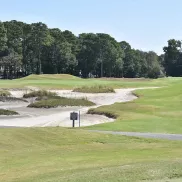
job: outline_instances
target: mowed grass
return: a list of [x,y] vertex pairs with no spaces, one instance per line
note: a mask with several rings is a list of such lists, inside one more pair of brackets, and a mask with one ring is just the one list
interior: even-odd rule
[[74,89],[73,88],[73,92],[89,93],[115,93],[115,91],[112,87],[100,85],[96,85],[94,86],[86,86],[78,87]]
[[98,108],[90,110],[91,113],[104,114],[108,116],[110,115],[117,118],[114,123],[109,123],[90,127],[90,128],[102,130],[113,130],[122,131],[145,132],[168,133],[182,133],[182,85],[181,80],[176,83],[171,85],[171,86],[154,89],[141,90],[135,91],[135,94],[139,96],[137,100],[125,103],[116,103],[109,106],[105,106]]
[[8,115],[6,116],[13,115],[18,115],[18,113],[14,111],[2,109],[0,109],[0,115]]
[[59,74],[57,75],[31,75],[27,77],[19,79],[11,80],[0,80],[0,88],[22,88],[30,86],[32,86],[44,89],[73,89],[78,87],[89,86],[93,86],[97,85],[106,86],[114,88],[122,88],[152,86],[164,86],[168,85],[177,81],[177,79],[171,79],[165,78],[153,80],[151,79],[116,79],[112,78],[92,79],[83,79],[69,75]]
[[[155,140],[95,133],[77,129],[64,129],[56,127],[57,128],[0,128],[0,181],[11,182],[83,182],[87,181],[92,182],[165,182],[177,182],[182,181],[182,141]],[[140,98],[132,102],[126,103],[117,103],[110,106],[105,106],[91,111],[118,118],[115,122],[85,128],[93,129],[108,130],[132,131],[170,133],[182,133],[181,109],[182,102],[182,78],[167,78],[154,80],[96,79],[91,79],[87,80],[74,78],[54,78],[57,76],[50,76],[41,75],[38,80],[30,77],[18,80],[6,81],[0,81],[0,87],[16,87],[33,86],[51,88],[69,89],[86,84],[91,85],[99,84],[100,85],[108,85],[114,88],[127,87],[160,86],[166,86],[155,90],[142,90],[135,92]]]
[[0,181],[5,182],[81,182],[89,181],[90,182],[132,182],[147,181],[154,182],[158,181],[162,182],[171,181],[169,182],[180,180],[182,179],[182,142],[176,141],[171,141],[133,138],[133,137],[116,136],[96,133],[91,133],[81,130],[54,128],[4,128],[0,130]]

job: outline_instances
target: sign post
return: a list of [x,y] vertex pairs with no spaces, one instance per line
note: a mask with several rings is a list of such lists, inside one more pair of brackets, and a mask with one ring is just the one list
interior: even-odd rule
[[80,115],[80,109],[79,112],[79,128],[80,126],[80,118],[81,120]]
[[75,120],[73,120],[72,128],[73,127],[74,129],[75,125]]
[[75,120],[78,120],[78,113],[74,112],[70,113],[70,120],[72,120],[73,121],[72,126],[74,129],[75,125]]

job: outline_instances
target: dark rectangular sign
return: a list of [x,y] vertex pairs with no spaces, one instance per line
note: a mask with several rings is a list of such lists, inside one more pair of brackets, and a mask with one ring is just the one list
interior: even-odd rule
[[71,113],[70,114],[70,120],[78,120],[78,113],[73,112]]

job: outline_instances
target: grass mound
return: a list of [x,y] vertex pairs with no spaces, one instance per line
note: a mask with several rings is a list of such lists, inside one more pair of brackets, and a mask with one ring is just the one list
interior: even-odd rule
[[58,95],[54,92],[50,92],[45,90],[40,90],[38,91],[34,91],[27,94],[24,94],[23,97],[24,98],[41,97],[45,97],[43,96],[51,97],[49,96],[54,96]]
[[22,80],[43,80],[47,79],[52,80],[58,79],[56,80],[65,80],[63,79],[67,80],[65,79],[70,80],[77,80],[78,78],[78,80],[81,78],[72,75],[66,74],[47,74],[37,75],[33,74],[31,75],[30,75],[26,77],[19,79]]
[[21,98],[10,97],[6,97],[0,96],[0,101],[3,102],[28,102],[28,101]]
[[71,75],[63,74],[58,74],[54,75],[54,74],[47,75],[42,74],[44,75],[32,75],[19,79],[10,80],[6,80],[0,79],[0,88],[22,88],[22,89],[28,86],[30,86],[45,89],[73,89],[79,87],[86,86],[84,85],[90,86],[99,85],[103,85],[114,88],[128,88],[156,86],[166,86],[180,82],[182,81],[182,78],[164,78],[152,80],[144,79],[115,79],[111,78],[93,79],[82,79]]
[[74,89],[73,92],[90,93],[115,93],[114,89],[108,86],[100,85],[97,85],[93,86],[87,86],[79,87]]
[[11,115],[18,115],[18,113],[14,111],[2,109],[0,109],[0,115],[8,115],[6,116]]
[[7,97],[11,96],[11,93],[9,92],[10,91],[0,90],[0,97]]
[[68,98],[56,96],[51,96],[53,97],[44,98],[46,97],[42,98],[39,97],[38,100],[40,100],[40,101],[33,103],[29,105],[28,106],[28,107],[37,108],[54,108],[60,106],[91,106],[96,105],[92,102],[87,100],[88,99],[82,98],[80,99]]
[[40,101],[52,99],[58,99],[63,98],[65,97],[56,96],[58,95],[52,96],[48,95],[50,96],[40,96],[36,98],[36,101]]

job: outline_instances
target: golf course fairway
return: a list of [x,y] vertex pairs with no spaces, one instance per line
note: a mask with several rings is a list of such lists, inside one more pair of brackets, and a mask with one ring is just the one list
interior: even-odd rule
[[176,141],[140,138],[98,133],[90,132],[86,130],[130,131],[161,133],[182,133],[182,111],[181,113],[182,104],[181,100],[182,96],[182,78],[164,78],[155,80],[115,79],[94,79],[86,80],[74,77],[53,75],[49,76],[43,75],[38,77],[32,76],[18,80],[0,81],[1,88],[12,88],[37,87],[40,81],[40,87],[51,89],[72,89],[76,87],[82,86],[87,83],[90,85],[98,84],[103,85],[108,85],[117,88],[155,87],[161,87],[156,89],[138,90],[134,92],[139,98],[133,101],[124,103],[118,103],[93,109],[92,112],[99,114],[111,114],[116,116],[115,122],[86,127],[81,129],[73,129],[57,127],[39,128],[0,128],[0,181],[5,182],[84,182],[86,181],[93,182],[182,182],[182,141]]

